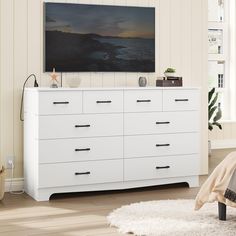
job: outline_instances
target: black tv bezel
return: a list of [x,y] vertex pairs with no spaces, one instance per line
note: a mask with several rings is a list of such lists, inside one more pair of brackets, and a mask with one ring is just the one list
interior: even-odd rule
[[57,72],[64,73],[88,73],[92,72],[97,73],[123,73],[155,73],[156,71],[156,8],[154,7],[134,6],[117,5],[97,4],[92,4],[74,3],[70,3],[52,2],[44,2],[43,5],[43,72],[47,73],[52,71],[46,70],[46,5],[50,4],[53,5],[65,5],[69,4],[74,5],[79,5],[98,6],[103,6],[107,7],[112,6],[118,7],[133,8],[145,8],[154,9],[154,33],[155,37],[154,42],[154,52],[155,50],[154,57],[154,71],[137,71],[139,70],[131,71],[112,71],[114,70],[108,71],[101,71],[95,70],[97,71],[89,70],[68,70],[70,71],[64,70],[57,70]]

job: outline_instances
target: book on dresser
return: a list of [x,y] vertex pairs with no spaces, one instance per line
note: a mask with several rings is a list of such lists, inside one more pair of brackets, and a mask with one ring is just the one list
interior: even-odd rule
[[190,187],[198,186],[198,178],[200,166],[200,90],[196,88],[157,88],[153,87],[139,88],[128,88],[79,88],[75,89],[65,88],[54,89],[46,88],[28,88],[25,93],[24,112],[25,121],[24,128],[24,172],[25,192],[38,201],[44,201],[49,200],[50,196],[56,193],[126,189],[182,182],[187,182]]

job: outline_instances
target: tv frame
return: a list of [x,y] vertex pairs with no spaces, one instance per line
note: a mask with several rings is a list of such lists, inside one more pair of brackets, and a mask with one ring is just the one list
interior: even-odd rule
[[52,71],[50,70],[46,70],[46,5],[49,4],[61,4],[83,5],[102,6],[109,6],[131,8],[147,8],[154,9],[154,36],[155,34],[154,43],[154,70],[152,71],[137,71],[139,70],[131,71],[101,71],[96,71],[90,70],[92,71],[76,70],[77,71],[73,70],[69,71],[57,70],[57,72],[64,73],[91,73],[89,72],[98,73],[124,73],[155,73],[156,71],[156,58],[157,60],[156,51],[156,8],[147,6],[147,7],[142,6],[122,5],[115,5],[99,4],[95,4],[89,3],[91,4],[77,3],[71,3],[55,2],[44,2],[43,5],[43,72],[47,73]]

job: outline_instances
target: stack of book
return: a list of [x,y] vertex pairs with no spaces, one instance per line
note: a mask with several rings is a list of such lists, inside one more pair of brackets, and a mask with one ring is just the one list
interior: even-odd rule
[[159,87],[182,87],[183,85],[182,81],[182,77],[177,77],[171,76],[173,77],[164,77],[161,79],[157,79],[156,82],[156,86]]

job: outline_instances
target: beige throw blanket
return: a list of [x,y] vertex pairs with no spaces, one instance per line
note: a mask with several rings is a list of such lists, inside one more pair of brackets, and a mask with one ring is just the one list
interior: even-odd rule
[[234,173],[236,169],[236,152],[232,152],[217,166],[213,172],[202,186],[196,198],[195,206],[195,210],[197,210],[201,208],[205,203],[210,202],[218,201],[232,207],[236,207],[236,203],[229,200],[224,197],[226,191],[229,185],[231,178]]

